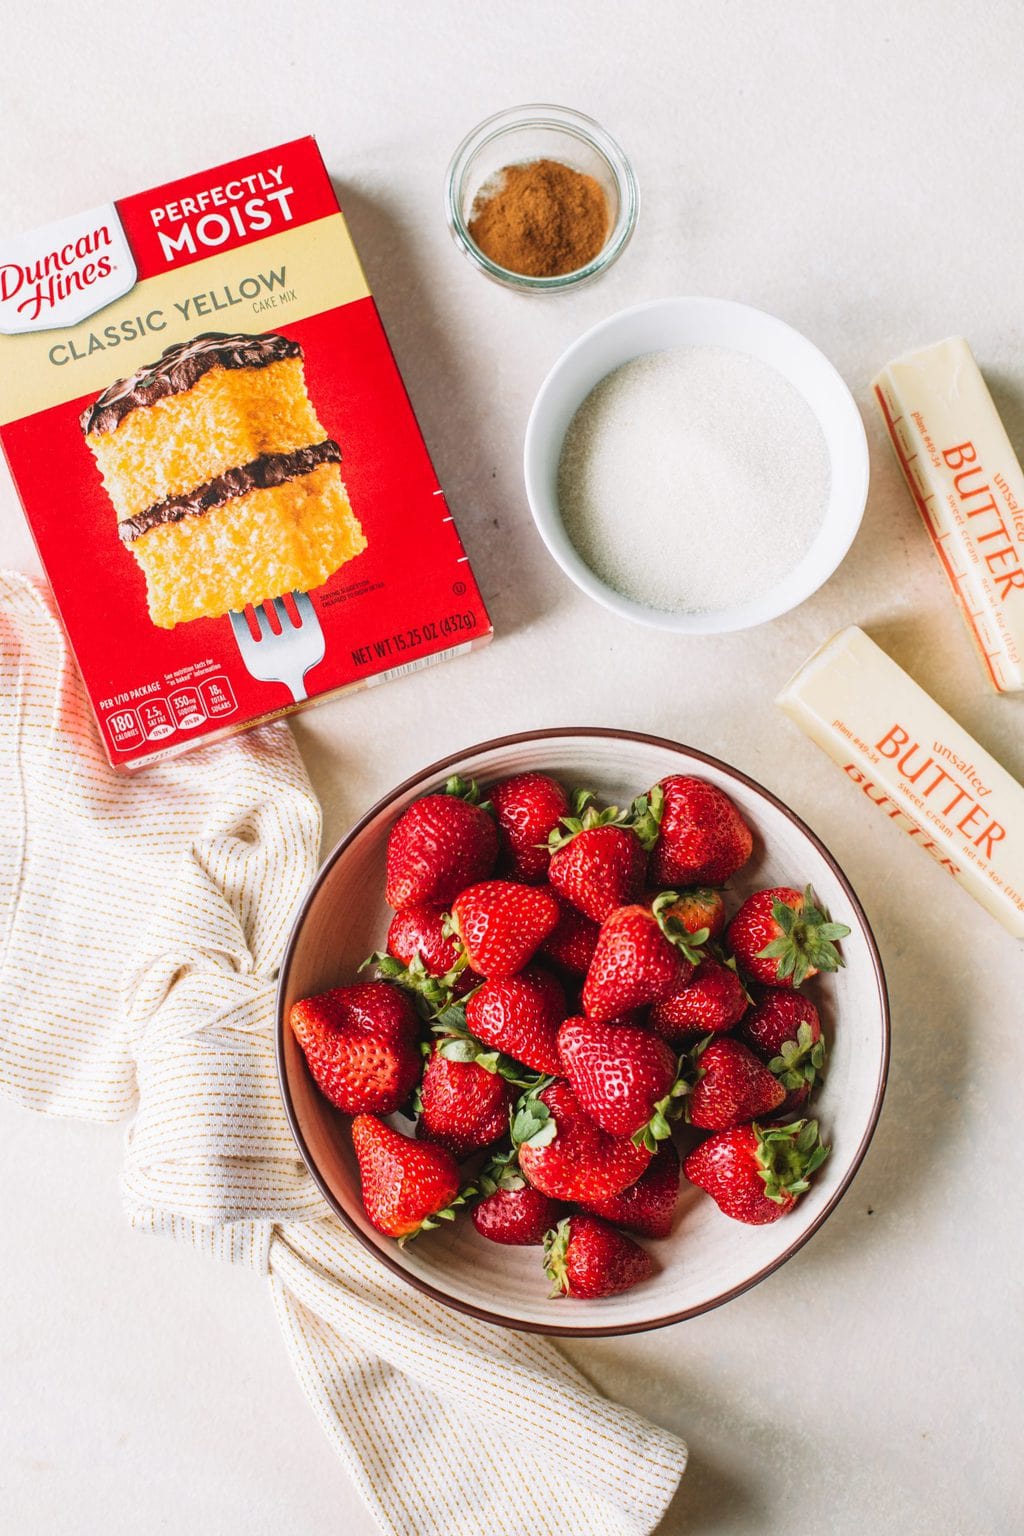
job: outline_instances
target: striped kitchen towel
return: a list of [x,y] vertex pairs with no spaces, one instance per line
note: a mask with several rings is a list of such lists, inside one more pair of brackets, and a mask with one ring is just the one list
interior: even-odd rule
[[[321,816],[289,729],[280,722],[122,778],[108,768],[62,632],[46,592],[23,575],[0,574],[0,958],[0,1088],[17,1102],[41,1113],[128,1124],[123,1180],[128,1217],[139,1230],[168,1234],[266,1274],[285,1339],[308,1399],[382,1530],[402,1536],[502,1536],[528,1523],[533,1535],[638,1536],[656,1527],[685,1467],[686,1449],[678,1439],[601,1397],[551,1344],[442,1309],[386,1270],[329,1214],[297,1155],[280,1104],[273,1057],[274,977],[294,910],[316,867]],[[492,1457],[463,1454],[466,1398],[472,1397],[479,1444],[501,1449]]]

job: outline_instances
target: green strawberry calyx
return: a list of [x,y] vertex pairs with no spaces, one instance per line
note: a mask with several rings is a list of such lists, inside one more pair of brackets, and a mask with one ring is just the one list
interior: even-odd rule
[[704,948],[710,937],[710,930],[704,927],[691,934],[685,927],[669,910],[679,899],[679,893],[672,891],[662,891],[651,904],[651,910],[663,934],[683,955],[693,965],[698,965],[705,956]]
[[606,826],[628,826],[628,813],[622,812],[614,805],[600,809],[596,806],[592,792],[584,789],[576,789],[572,792],[571,803],[572,814],[561,818],[549,835],[547,846],[552,855],[567,846],[580,832]]
[[554,1299],[568,1294],[570,1289],[567,1268],[567,1253],[570,1237],[569,1218],[564,1218],[552,1229],[545,1234],[543,1241],[543,1267],[552,1283],[552,1289],[548,1298]]
[[500,1076],[515,1086],[531,1090],[541,1079],[541,1074],[531,1072],[511,1057],[481,1042],[468,1030],[464,1008],[460,1002],[449,1005],[432,1022],[431,1029],[439,1038],[434,1047],[445,1059],[465,1063],[474,1063],[489,1072]]
[[817,904],[812,888],[809,884],[804,891],[802,907],[795,909],[778,900],[772,904],[772,917],[780,931],[778,936],[757,954],[758,959],[776,958],[778,980],[792,977],[794,987],[799,987],[812,972],[835,972],[845,964],[835,942],[850,935],[851,929],[845,924],[832,922],[826,909]]
[[648,794],[635,797],[629,815],[629,822],[647,852],[652,850],[660,835],[661,822],[664,810],[664,791],[660,785],[655,785]]
[[445,782],[442,793],[453,797],[462,799],[468,803],[477,806],[493,817],[495,813],[492,803],[488,801],[481,801],[479,787],[475,779],[467,782],[458,775],[451,775]]
[[735,957],[727,953],[719,943],[714,943],[709,946],[708,951],[712,958],[724,967],[732,971],[739,982],[747,1006],[752,1007],[756,1005],[756,1000],[748,988],[738,967]]
[[809,1188],[811,1176],[828,1156],[830,1148],[821,1142],[818,1121],[801,1119],[785,1125],[763,1127],[754,1122],[751,1126],[756,1138],[755,1158],[758,1176],[763,1182],[765,1197],[777,1204],[784,1204],[790,1198],[795,1199]]
[[786,1088],[792,1090],[800,1088],[803,1084],[812,1085],[825,1065],[825,1046],[822,1037],[813,1040],[811,1026],[804,1020],[799,1026],[796,1038],[782,1042],[779,1055],[768,1061],[769,1068]]
[[462,1188],[449,1204],[424,1217],[413,1230],[398,1237],[398,1246],[403,1247],[410,1241],[424,1232],[437,1228],[442,1221],[454,1221],[458,1209],[477,1193],[475,1184],[468,1184]]
[[550,1076],[545,1076],[532,1085],[519,1099],[510,1114],[510,1129],[513,1147],[516,1151],[525,1144],[538,1149],[551,1143],[557,1135],[557,1124],[548,1107],[538,1096],[554,1079]]
[[378,977],[411,993],[422,1017],[429,1019],[436,1017],[453,1002],[455,984],[467,962],[464,952],[449,971],[439,976],[431,974],[418,951],[408,965],[388,953],[377,951],[366,958],[359,967],[360,971],[372,965],[376,968]]
[[632,1143],[653,1153],[658,1150],[658,1144],[672,1136],[672,1122],[680,1117],[684,1109],[684,1100],[691,1090],[689,1059],[684,1055],[679,1058],[676,1078],[666,1095],[655,1103],[650,1119],[632,1135]]
[[514,1191],[526,1186],[526,1180],[520,1169],[515,1148],[493,1155],[481,1170],[477,1177],[477,1188],[481,1198],[496,1194],[499,1190]]

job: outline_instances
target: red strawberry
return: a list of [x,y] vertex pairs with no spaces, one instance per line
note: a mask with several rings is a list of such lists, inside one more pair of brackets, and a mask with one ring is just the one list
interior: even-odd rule
[[435,1014],[480,984],[481,978],[465,966],[461,945],[450,929],[446,910],[437,903],[421,903],[397,910],[389,926],[386,953],[374,952],[360,968],[375,965],[378,977],[406,990],[424,1001],[428,1011]]
[[574,1200],[601,1199],[616,1195],[638,1179],[650,1161],[650,1152],[627,1137],[612,1137],[587,1116],[566,1081],[558,1079],[538,1093],[532,1092],[521,1100],[512,1123],[512,1135],[521,1170],[532,1185],[555,1199]]
[[668,776],[650,791],[645,812],[636,820],[642,836],[656,835],[651,858],[652,879],[661,886],[722,885],[746,863],[752,852],[752,834],[728,795],[702,778],[676,774]]
[[513,1190],[500,1189],[482,1199],[472,1210],[471,1218],[478,1232],[488,1240],[507,1245],[541,1245],[547,1231],[555,1225],[561,1208],[559,1204],[526,1183]]
[[590,1198],[583,1203],[587,1211],[630,1231],[652,1238],[664,1238],[669,1235],[680,1186],[680,1161],[678,1152],[671,1141],[664,1141],[644,1173],[638,1180],[619,1195],[601,1200]]
[[791,1210],[797,1199],[809,1186],[809,1179],[830,1150],[821,1144],[816,1121],[799,1120],[784,1126],[744,1125],[712,1135],[686,1157],[683,1167],[688,1179],[711,1195],[725,1215],[750,1224],[769,1224]]
[[540,945],[556,927],[559,915],[558,905],[553,895],[547,890],[499,880],[492,880],[470,885],[462,891],[452,905],[452,918],[471,969],[488,978],[511,976],[524,968]]
[[457,776],[448,779],[444,793],[432,794],[415,801],[392,827],[387,843],[385,900],[395,909],[428,902],[446,905],[467,885],[485,878],[492,871],[498,854],[498,831],[492,815],[476,801],[476,784],[466,786]]
[[550,856],[548,842],[550,834],[570,809],[569,797],[561,784],[546,774],[529,772],[511,777],[493,786],[488,793],[497,818],[501,845],[501,871],[513,879],[528,884],[539,884],[545,882]]
[[542,1243],[546,1232],[553,1227],[561,1216],[563,1208],[560,1203],[527,1184],[515,1161],[513,1153],[494,1158],[481,1172],[477,1181],[482,1197],[473,1207],[471,1214],[474,1225],[481,1234],[492,1241],[509,1245],[538,1245]]
[[720,891],[707,887],[698,887],[678,893],[676,901],[667,909],[667,914],[680,922],[687,932],[694,934],[705,928],[710,939],[717,939],[725,928],[725,901]]
[[438,1219],[453,1219],[453,1205],[459,1202],[459,1174],[453,1155],[441,1146],[405,1137],[371,1114],[359,1114],[352,1123],[352,1137],[360,1173],[364,1209],[371,1224],[384,1234],[404,1240],[437,1224]]
[[599,924],[586,916],[555,892],[561,914],[557,926],[540,947],[540,953],[573,975],[584,977],[591,961],[599,932]]
[[441,977],[453,968],[461,956],[461,945],[445,924],[446,910],[440,903],[421,903],[407,906],[395,912],[388,930],[386,943],[387,953],[408,967],[419,956],[428,974],[433,977]]
[[549,882],[560,895],[594,921],[601,922],[615,909],[635,901],[642,891],[647,863],[646,850],[632,828],[610,823],[620,813],[613,807],[600,813],[590,807],[581,818],[564,818],[562,833],[553,833],[551,840],[552,855],[548,873]]
[[584,1299],[598,1298],[623,1292],[652,1275],[654,1267],[652,1257],[638,1244],[599,1219],[588,1215],[573,1215],[563,1220],[545,1239],[545,1270],[552,1282],[552,1297],[563,1295]]
[[440,1041],[427,1060],[420,1089],[421,1114],[417,1133],[446,1148],[460,1161],[501,1139],[508,1132],[510,1111],[518,1095],[517,1090],[498,1072],[484,1066],[479,1059],[464,1060],[458,1053],[453,1056],[446,1053],[463,1046],[464,1041]]
[[337,988],[293,1004],[288,1021],[303,1051],[316,1084],[333,1105],[350,1115],[365,1112],[389,1115],[404,1103],[420,1075],[421,1059],[417,1044],[419,1020],[408,998],[385,982],[378,981]]
[[681,924],[664,916],[665,909],[675,898],[675,893],[662,893],[651,907],[636,905],[620,907],[604,921],[583,988],[583,1005],[586,1016],[605,1022],[671,995],[688,983],[701,956],[697,935],[689,936]]
[[564,1073],[584,1110],[597,1124],[614,1136],[631,1136],[654,1152],[657,1142],[669,1138],[671,1131],[669,1116],[679,1073],[678,1057],[661,1038],[646,1029],[619,1024],[608,1024],[585,1018],[570,1018],[563,1023],[558,1033],[558,1048]]
[[[771,989],[766,991],[743,1020],[739,1035],[771,1069],[789,1091],[791,1100],[804,1089],[809,1090],[824,1066],[825,1051],[818,1011],[808,997],[797,992]],[[806,1092],[798,1102],[806,1100]]]
[[831,921],[826,911],[817,904],[809,885],[802,894],[794,888],[785,887],[762,889],[745,899],[729,925],[725,940],[742,969],[755,979],[767,985],[792,988],[821,971],[836,971],[844,962],[834,942],[850,934],[849,926]]
[[468,998],[465,1005],[467,1029],[479,1040],[537,1072],[556,1075],[562,1072],[557,1042],[558,1028],[565,1016],[565,999],[561,986],[554,976],[539,967],[532,967],[514,976],[490,979]]
[[769,1069],[740,1042],[730,1037],[716,1038],[698,1049],[694,1056],[699,1076],[687,1099],[687,1117],[693,1125],[706,1129],[723,1130],[771,1113],[783,1103],[787,1092]]
[[704,1033],[730,1030],[739,1022],[748,1006],[747,994],[734,968],[707,955],[700,963],[687,984],[653,1007],[650,1016],[650,1025],[668,1040],[676,1040],[693,1031]]

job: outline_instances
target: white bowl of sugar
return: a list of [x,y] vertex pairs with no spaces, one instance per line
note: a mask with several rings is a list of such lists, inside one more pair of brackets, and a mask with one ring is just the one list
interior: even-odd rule
[[864,427],[851,393],[831,363],[806,337],[771,315],[734,301],[695,297],[651,301],[621,312],[588,331],[562,355],[540,389],[528,422],[524,457],[526,489],[535,523],[551,555],[587,595],[625,618],[658,628],[691,633],[728,633],[761,624],[799,605],[833,574],[856,536],[866,503],[870,464]]

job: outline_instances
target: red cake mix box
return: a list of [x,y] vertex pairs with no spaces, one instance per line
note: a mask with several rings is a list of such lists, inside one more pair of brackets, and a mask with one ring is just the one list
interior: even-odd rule
[[114,767],[133,768],[342,692],[451,657],[489,640],[491,624],[423,441],[376,308],[314,139],[305,138],[0,243],[0,438]]

